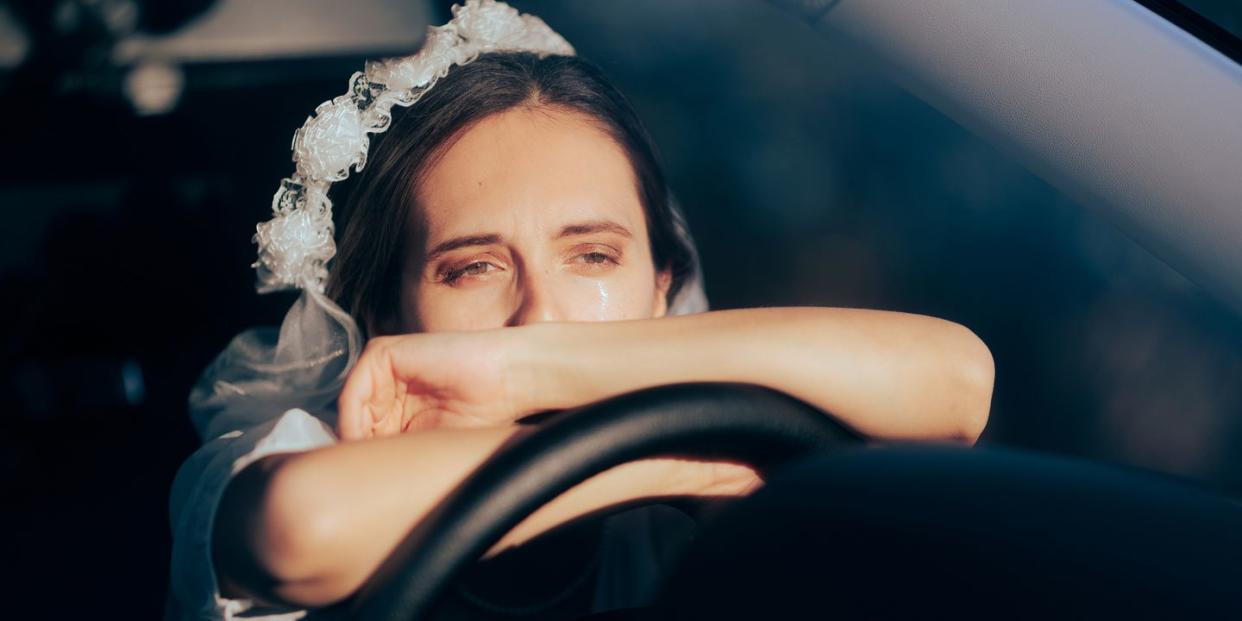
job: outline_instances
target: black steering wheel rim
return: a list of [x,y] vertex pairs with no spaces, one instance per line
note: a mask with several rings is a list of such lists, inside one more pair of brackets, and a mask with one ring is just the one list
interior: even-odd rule
[[537,426],[518,434],[477,469],[408,534],[348,605],[350,618],[407,620],[425,617],[466,569],[511,529],[537,509],[579,483],[614,466],[641,459],[666,456],[740,461],[765,472],[811,452],[858,444],[859,436],[816,408],[783,393],[751,385],[710,383],[673,385],[635,392],[557,414]]

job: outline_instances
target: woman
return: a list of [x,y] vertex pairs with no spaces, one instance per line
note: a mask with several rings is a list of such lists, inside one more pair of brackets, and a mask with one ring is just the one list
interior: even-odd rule
[[[220,449],[180,472],[173,496],[203,510],[173,509],[176,532],[198,532],[199,552],[210,546],[210,561],[173,589],[182,601],[207,585],[212,598],[182,605],[226,617],[257,602],[311,608],[341,600],[357,589],[405,533],[450,490],[512,435],[524,415],[583,404],[650,386],[691,381],[734,381],[764,385],[806,400],[872,438],[974,441],[987,421],[993,374],[990,352],[970,330],[946,321],[903,313],[827,308],[770,308],[681,314],[698,291],[693,249],[672,208],[652,144],[628,103],[593,66],[571,55],[491,51],[448,71],[394,122],[370,154],[353,196],[326,293],[370,336],[364,351],[348,371],[332,436],[320,421],[296,409],[258,431],[201,423],[205,437],[250,442],[237,449]],[[629,463],[590,479],[536,512],[493,548],[492,554],[582,515],[622,502],[657,496],[744,494],[760,481],[742,466],[667,459]],[[332,425],[330,406],[313,414]],[[299,308],[315,308],[312,288]]]

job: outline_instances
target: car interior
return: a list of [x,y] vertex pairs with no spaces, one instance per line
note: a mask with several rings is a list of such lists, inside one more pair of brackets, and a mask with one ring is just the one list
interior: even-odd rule
[[[755,386],[703,383],[662,387],[535,418],[413,530],[357,595],[320,613],[358,619],[615,619],[891,617],[1233,618],[1242,616],[1242,452],[1242,122],[1242,7],[1227,0],[935,0],[751,0],[575,4],[514,0],[520,10],[541,14],[616,77],[651,125],[703,255],[709,296],[718,307],[785,303],[889,307],[946,316],[977,329],[999,362],[989,431],[974,448],[872,443],[793,397]],[[177,466],[199,443],[185,417],[185,397],[195,376],[233,333],[278,320],[292,298],[252,294],[253,225],[267,210],[267,183],[287,167],[287,134],[365,58],[417,51],[424,25],[442,22],[451,2],[386,0],[291,9],[299,0],[15,1],[0,4],[0,89],[7,113],[0,195],[6,221],[0,279],[11,336],[0,360],[0,394],[12,405],[0,454],[15,536],[14,564],[25,569],[21,618],[72,618],[102,609],[158,618],[167,602],[168,490]],[[741,499],[654,499],[692,521],[694,537],[653,543],[671,558],[648,606],[584,615],[599,568],[591,551],[615,506],[481,562],[483,552],[545,502],[612,466],[658,455],[752,464],[766,479],[762,489]]]

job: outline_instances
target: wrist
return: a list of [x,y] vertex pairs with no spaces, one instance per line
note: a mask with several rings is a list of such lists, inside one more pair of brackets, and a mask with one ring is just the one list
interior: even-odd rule
[[551,340],[555,335],[548,324],[536,324],[502,329],[508,335],[503,355],[508,394],[519,417],[538,412],[566,407],[562,399],[555,398],[560,392],[557,364],[569,353],[557,349]]

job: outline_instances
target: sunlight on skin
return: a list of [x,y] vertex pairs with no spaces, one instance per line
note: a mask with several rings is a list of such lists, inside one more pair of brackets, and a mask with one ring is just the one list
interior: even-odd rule
[[[990,351],[969,329],[945,320],[903,313],[842,308],[770,308],[730,310],[664,318],[669,275],[653,265],[646,221],[631,165],[621,147],[584,116],[559,110],[519,108],[488,117],[465,130],[425,172],[411,217],[416,235],[402,260],[399,328],[370,340],[341,392],[338,422],[341,444],[261,462],[224,502],[222,515],[240,518],[221,527],[244,535],[219,539],[234,545],[219,552],[236,576],[260,576],[246,582],[276,600],[306,605],[334,602],[355,591],[409,529],[511,436],[518,418],[534,412],[567,408],[658,385],[687,382],[726,381],[760,384],[802,399],[874,439],[973,442],[986,424],[994,372]],[[491,554],[585,514],[619,503],[667,495],[746,494],[761,482],[753,470],[736,464],[654,459],[626,464],[592,477],[530,515],[491,549]],[[263,506],[257,517],[239,508]],[[262,503],[249,502],[246,494],[261,495]]]
[[[598,321],[649,318],[663,313],[667,280],[658,276],[652,260],[644,214],[631,165],[621,146],[580,113],[551,109],[518,108],[482,119],[448,148],[423,178],[411,217],[413,229],[423,231],[426,242],[408,250],[400,298],[402,332],[476,330],[551,321]],[[433,251],[447,245],[456,247],[440,254]]]

